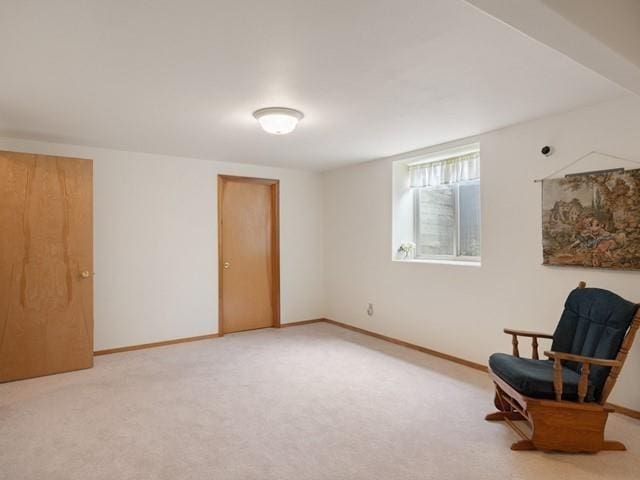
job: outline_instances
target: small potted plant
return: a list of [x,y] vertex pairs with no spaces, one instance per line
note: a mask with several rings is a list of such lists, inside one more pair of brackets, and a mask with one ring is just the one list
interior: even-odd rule
[[401,243],[398,249],[398,254],[402,255],[401,259],[406,259],[413,258],[413,252],[415,251],[416,245],[415,243],[410,241],[406,241],[406,242]]

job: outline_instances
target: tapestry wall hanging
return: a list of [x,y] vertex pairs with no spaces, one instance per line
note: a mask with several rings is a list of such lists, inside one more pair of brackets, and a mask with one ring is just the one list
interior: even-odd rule
[[542,202],[543,263],[547,265],[561,265],[608,268],[613,269],[640,269],[640,169],[634,169],[569,175],[563,178],[543,180]]

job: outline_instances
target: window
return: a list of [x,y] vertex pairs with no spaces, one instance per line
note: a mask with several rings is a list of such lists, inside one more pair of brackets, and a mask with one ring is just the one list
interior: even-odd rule
[[432,161],[415,162],[409,165],[410,189],[413,196],[413,232],[415,247],[415,258],[472,261],[479,261],[481,254],[480,178],[479,171],[479,151],[476,150]]

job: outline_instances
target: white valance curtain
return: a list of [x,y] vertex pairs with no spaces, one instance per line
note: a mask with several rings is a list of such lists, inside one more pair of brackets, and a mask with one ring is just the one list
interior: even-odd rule
[[476,179],[480,178],[480,158],[479,151],[467,154],[437,161],[412,165],[409,167],[410,179],[410,188],[416,188],[452,184]]

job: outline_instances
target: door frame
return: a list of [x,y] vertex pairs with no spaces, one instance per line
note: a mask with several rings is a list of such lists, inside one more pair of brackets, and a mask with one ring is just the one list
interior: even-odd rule
[[280,256],[279,233],[279,179],[272,179],[218,174],[217,187],[217,216],[218,238],[218,336],[224,336],[223,325],[224,325],[223,310],[223,256],[222,233],[222,207],[223,183],[228,182],[255,183],[269,185],[271,188],[272,235],[271,254],[273,260],[272,281],[271,283],[273,287],[271,299],[272,301],[273,328],[280,328],[281,324],[280,319]]

